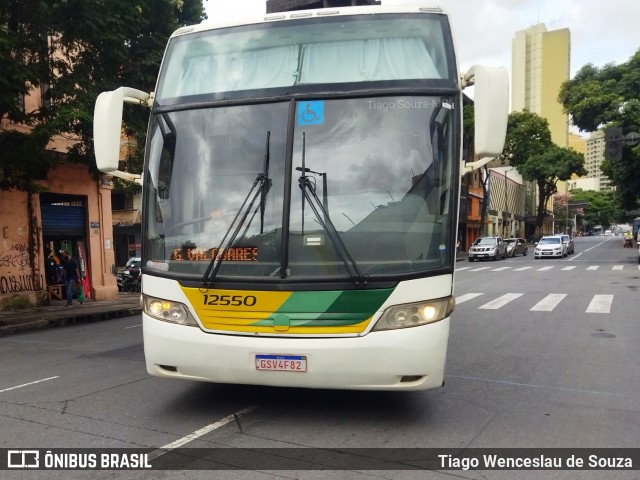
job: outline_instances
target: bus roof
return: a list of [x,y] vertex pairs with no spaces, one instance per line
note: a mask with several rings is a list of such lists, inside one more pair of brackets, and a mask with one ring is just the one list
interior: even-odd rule
[[410,13],[429,13],[444,14],[443,10],[438,7],[419,6],[375,5],[368,5],[364,6],[354,6],[281,12],[258,15],[254,14],[241,17],[228,17],[212,20],[207,20],[197,25],[182,27],[175,31],[170,38],[187,34],[215,29],[246,25],[267,23],[279,21],[319,18],[365,14]]

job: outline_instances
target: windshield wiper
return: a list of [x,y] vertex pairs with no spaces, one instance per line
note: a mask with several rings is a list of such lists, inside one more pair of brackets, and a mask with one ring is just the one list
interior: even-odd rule
[[356,286],[363,286],[367,284],[368,276],[362,273],[361,269],[353,258],[344,244],[338,232],[330,218],[329,213],[317,195],[309,176],[305,174],[311,171],[305,167],[305,134],[303,131],[302,148],[302,166],[295,169],[302,173],[298,180],[300,189],[302,190],[304,196],[303,201],[306,199],[315,215],[317,221],[327,233],[331,242],[343,263],[349,275]]
[[[218,250],[211,260],[203,276],[202,280],[203,286],[210,287],[213,283],[224,259],[225,253],[234,243],[247,218],[258,198],[260,195],[260,201],[257,207],[246,226],[243,235],[245,234],[257,212],[260,208],[260,216],[261,220],[260,233],[263,233],[264,221],[264,213],[266,202],[266,197],[271,185],[271,181],[268,176],[269,172],[270,154],[270,132],[268,130],[266,140],[265,157],[263,165],[263,169],[256,177],[251,187],[234,218],[224,235],[221,242],[222,248]],[[229,236],[229,240],[225,243]]]

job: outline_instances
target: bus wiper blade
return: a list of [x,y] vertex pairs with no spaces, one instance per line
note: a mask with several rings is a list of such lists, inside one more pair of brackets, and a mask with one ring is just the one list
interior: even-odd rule
[[338,232],[330,218],[328,211],[324,208],[323,204],[316,194],[310,179],[305,173],[310,170],[305,167],[304,157],[305,155],[305,136],[303,132],[302,167],[296,167],[296,170],[301,171],[301,175],[298,180],[300,189],[302,190],[304,197],[303,201],[306,199],[315,215],[317,221],[327,233],[331,242],[341,259],[351,278],[356,286],[363,286],[367,284],[368,280],[368,276],[362,273],[361,269],[353,258],[344,244]]
[[299,179],[299,185],[304,195],[316,217],[317,221],[327,233],[335,249],[340,257],[353,281],[356,286],[363,286],[367,284],[368,276],[364,275],[356,262],[350,254],[343,242],[339,234],[330,218],[328,213],[324,208],[320,200],[316,194],[308,177],[303,174]]
[[202,281],[204,287],[210,287],[213,283],[224,259],[225,253],[235,242],[237,237],[254,205],[259,196],[261,198],[258,206],[251,217],[244,230],[243,235],[245,234],[256,214],[258,208],[260,208],[261,216],[261,224],[260,233],[263,233],[264,219],[264,212],[266,200],[266,196],[271,185],[271,181],[268,177],[270,157],[270,130],[267,134],[265,158],[263,165],[263,169],[257,176],[234,218],[224,235],[221,242],[222,247],[212,258],[203,276]]

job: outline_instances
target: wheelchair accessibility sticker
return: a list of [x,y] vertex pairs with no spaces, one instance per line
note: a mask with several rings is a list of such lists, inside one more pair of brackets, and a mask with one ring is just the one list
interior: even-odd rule
[[298,102],[297,121],[298,125],[320,125],[324,123],[324,100],[319,100],[317,101],[302,101]]

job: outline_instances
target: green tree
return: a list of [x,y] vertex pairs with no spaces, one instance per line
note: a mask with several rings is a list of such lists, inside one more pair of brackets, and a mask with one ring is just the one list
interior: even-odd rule
[[[598,68],[590,64],[583,66],[573,78],[562,85],[559,95],[559,102],[563,105],[564,111],[570,115],[573,124],[583,131],[593,132],[600,128],[614,126],[622,127],[625,133],[640,131],[640,67],[640,49],[627,62],[619,65],[611,64]],[[618,204],[624,209],[631,210],[639,206],[640,194],[640,145],[623,145],[621,161],[604,160],[602,169],[616,187]]]
[[585,205],[582,209],[581,218],[585,231],[590,231],[596,225],[600,225],[605,229],[611,226],[615,222],[619,221],[622,212],[617,206],[614,191],[596,191],[577,189],[570,191],[569,200],[570,203],[584,203]]
[[520,112],[514,112],[509,115],[505,145],[502,157],[510,163],[523,177],[526,181],[535,182],[539,193],[536,218],[536,225],[538,233],[540,233],[549,200],[557,191],[557,182],[568,180],[574,174],[583,175],[587,173],[583,165],[584,159],[583,155],[570,148],[562,148],[552,143],[548,121],[535,113],[524,110]]
[[[138,0],[134,3],[114,0],[11,0],[0,7],[0,62],[0,83],[3,87],[0,96],[0,112],[3,118],[35,126],[29,133],[0,131],[0,188],[34,191],[33,172],[39,172],[41,177],[62,158],[46,153],[45,146],[54,135],[64,135],[78,140],[66,157],[66,161],[86,164],[95,174],[93,146],[93,109],[98,93],[126,85],[149,91],[153,90],[166,42],[173,31],[181,26],[197,23],[206,18],[201,0]],[[22,113],[15,106],[19,94],[31,91],[39,85],[48,86],[45,107],[34,113]],[[125,129],[143,144],[147,113],[125,108]]]
[[[48,118],[46,109],[26,111],[24,100],[30,91],[40,86],[42,81],[48,77],[48,49],[46,31],[46,10],[41,0],[12,0],[0,2],[0,118],[6,123],[15,123],[29,127]],[[20,190],[35,191],[33,182],[34,172],[46,171],[56,159],[52,156],[46,154],[45,149],[49,139],[47,132],[37,127],[28,133],[23,130],[0,130],[0,189],[7,190],[15,188]]]

